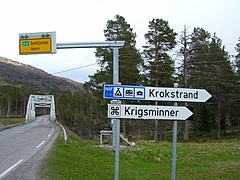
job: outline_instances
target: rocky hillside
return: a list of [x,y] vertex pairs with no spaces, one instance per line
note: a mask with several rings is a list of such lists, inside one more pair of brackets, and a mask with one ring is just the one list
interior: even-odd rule
[[4,84],[8,84],[18,86],[23,86],[23,85],[27,86],[34,91],[39,93],[50,94],[54,93],[54,94],[62,92],[66,90],[69,90],[73,92],[78,91],[83,89],[83,88],[82,84],[76,82],[68,79],[51,75],[47,73],[42,70],[36,68],[25,64],[10,60],[6,58],[0,57],[0,83]]

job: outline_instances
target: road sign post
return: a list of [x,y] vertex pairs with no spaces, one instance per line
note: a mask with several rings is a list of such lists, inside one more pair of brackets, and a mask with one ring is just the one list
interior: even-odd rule
[[176,180],[176,155],[177,133],[177,120],[185,120],[193,114],[187,107],[181,107],[177,106],[177,102],[206,102],[212,96],[206,90],[202,89],[197,89],[179,88],[176,82],[174,88],[160,87],[149,87],[137,86],[115,85],[104,85],[103,98],[108,99],[121,99],[136,100],[165,101],[171,101],[175,102],[173,106],[155,106],[137,105],[115,104],[108,104],[108,117],[111,118],[140,119],[144,119],[173,120],[173,133],[172,156],[172,180]]
[[49,54],[56,53],[56,33],[54,32],[41,32],[37,33],[25,33],[19,34],[19,53],[20,55],[35,54]]
[[[173,121],[173,135],[172,150],[172,180],[175,180],[176,178],[176,157],[177,141],[177,121]],[[178,84],[176,83],[174,83],[174,87],[177,88],[178,86]],[[177,106],[178,105],[177,102],[174,102],[174,106]]]
[[[57,49],[62,49],[81,48],[89,48],[104,47],[108,47],[113,49],[113,84],[118,86],[119,82],[119,48],[123,47],[125,42],[123,41],[105,41],[107,42],[103,42],[83,43],[57,43]],[[120,140],[120,120],[118,119],[114,118],[112,119],[113,123],[113,148],[115,151],[114,171],[114,180],[118,180],[119,178],[119,160]]]
[[[120,120],[116,118],[111,120],[113,121],[113,149],[115,144],[115,152],[114,169],[114,180],[118,180],[119,178],[119,162],[120,144]],[[119,84],[119,51],[119,47],[114,47],[113,50],[113,84]]]

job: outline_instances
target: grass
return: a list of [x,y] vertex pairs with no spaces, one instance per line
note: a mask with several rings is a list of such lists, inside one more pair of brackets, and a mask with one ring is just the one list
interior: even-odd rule
[[0,118],[0,127],[9,125],[23,122],[26,120],[22,117],[17,117],[13,118],[12,117],[8,118]]
[[[81,140],[76,136],[71,133],[68,144],[64,144],[62,138],[58,138],[48,158],[43,164],[41,174],[43,178],[51,180],[92,180],[96,179],[103,180],[110,180],[114,179],[114,153],[111,151],[102,149],[96,146],[100,142]],[[177,143],[177,172],[176,177],[180,180],[216,180],[220,179],[229,180],[233,180],[240,179],[240,139],[220,140],[202,142],[193,142]],[[172,143],[166,142],[155,143],[151,141],[139,141],[137,144],[137,148],[130,150],[123,150],[120,154],[120,179],[127,180],[149,180],[153,179],[160,180],[167,180],[171,179],[171,169]]]

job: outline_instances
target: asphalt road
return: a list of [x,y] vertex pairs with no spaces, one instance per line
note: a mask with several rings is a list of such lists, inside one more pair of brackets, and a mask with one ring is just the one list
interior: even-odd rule
[[0,179],[2,179],[18,168],[20,166],[26,162],[44,147],[50,140],[54,135],[56,131],[54,126],[49,120],[49,116],[41,116],[36,119],[36,121],[20,126],[5,130],[0,131]]

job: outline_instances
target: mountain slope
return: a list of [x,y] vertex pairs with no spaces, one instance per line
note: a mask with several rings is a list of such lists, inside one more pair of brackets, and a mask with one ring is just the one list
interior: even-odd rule
[[3,57],[0,57],[0,81],[1,83],[13,85],[18,86],[23,86],[23,85],[27,86],[31,89],[39,93],[49,94],[52,93],[56,94],[64,91],[69,90],[73,92],[78,91],[83,89],[83,88],[82,84],[76,82],[68,79],[51,75],[45,72],[44,71],[28,65],[14,61],[11,60]]

